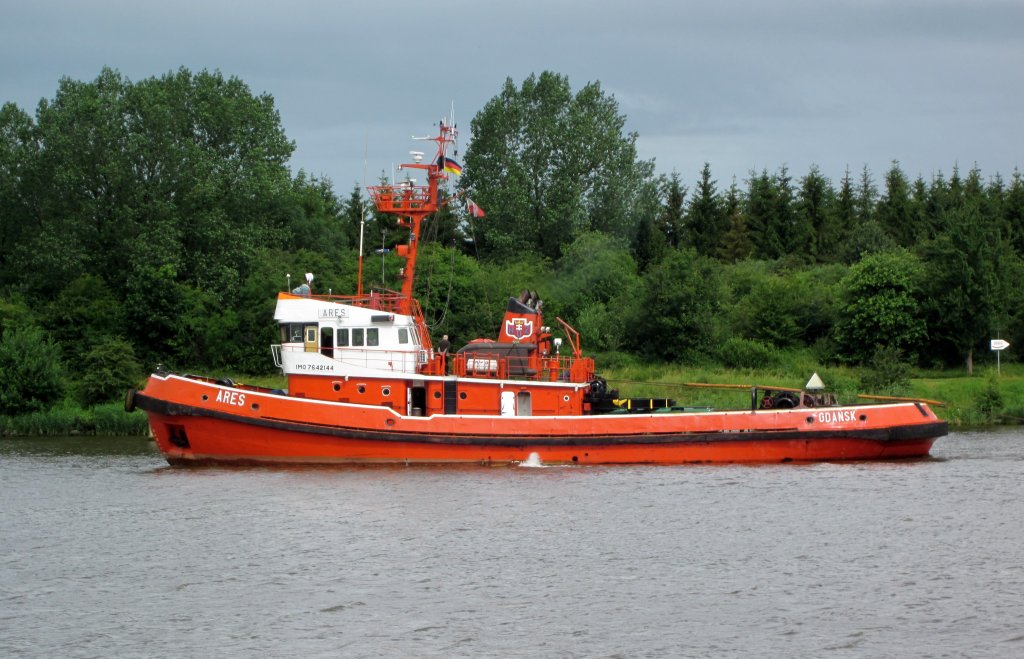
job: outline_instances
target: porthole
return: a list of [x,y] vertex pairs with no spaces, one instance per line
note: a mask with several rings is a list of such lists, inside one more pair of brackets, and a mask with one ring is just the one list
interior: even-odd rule
[[391,393],[391,391],[390,387],[383,387],[381,391],[383,396],[386,397],[390,397]]
[[443,396],[442,395],[440,391],[436,391],[432,394],[435,399],[439,399]]
[[357,386],[357,392],[360,394],[364,394],[366,389],[365,385],[361,384]]
[[459,398],[464,401],[467,397],[467,393],[465,392],[460,392],[459,394]]
[[868,415],[862,414],[859,416],[859,420],[862,421],[862,422],[867,420],[867,416]]
[[568,395],[564,395],[563,397],[563,401],[565,402],[569,402],[570,398],[570,396]]
[[385,420],[386,425],[391,426],[395,425],[395,420],[390,418]]
[[209,396],[205,394],[202,395],[202,399],[203,401],[207,401],[209,400]]
[[341,387],[341,383],[339,382],[334,382],[333,385],[333,390],[336,392],[340,391]]
[[259,403],[252,403],[251,405],[251,409],[255,411],[260,409],[260,407]]
[[813,416],[810,416],[806,417],[806,422],[808,423],[812,423],[814,422],[814,418]]

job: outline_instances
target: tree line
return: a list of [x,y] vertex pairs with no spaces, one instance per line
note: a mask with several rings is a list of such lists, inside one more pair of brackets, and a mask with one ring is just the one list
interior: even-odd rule
[[[549,312],[574,324],[592,349],[633,353],[652,360],[709,361],[735,366],[765,363],[790,350],[809,350],[822,362],[868,363],[880,353],[929,368],[967,363],[997,334],[1020,346],[1024,189],[1020,174],[984,177],[978,168],[910,180],[896,162],[877,184],[868,169],[834,183],[815,168],[797,178],[784,166],[720,185],[707,164],[690,187],[679,173],[657,174],[654,162],[640,160],[615,99],[592,82],[574,93],[566,77],[546,71],[517,84],[510,79],[473,119],[463,175],[450,196],[470,196],[486,210],[486,218],[472,218],[454,201],[427,222],[417,286],[433,331],[464,341],[495,334],[504,299],[524,288],[539,291]],[[115,397],[158,362],[180,370],[205,369],[256,374],[271,369],[268,346],[278,339],[272,320],[275,293],[288,285],[287,274],[316,273],[316,292],[354,293],[360,222],[366,221],[366,284],[395,289],[400,262],[388,249],[406,238],[390,217],[375,214],[358,185],[340,195],[329,180],[287,167],[295,145],[286,136],[272,98],[218,72],[181,70],[135,82],[106,68],[91,82],[61,79],[54,98],[41,100],[33,115],[8,102],[0,112],[0,413],[29,412],[71,395],[86,405]]]

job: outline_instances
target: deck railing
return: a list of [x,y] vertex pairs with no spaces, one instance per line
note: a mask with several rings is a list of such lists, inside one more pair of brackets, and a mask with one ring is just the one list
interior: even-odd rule
[[557,382],[588,382],[594,378],[594,361],[588,357],[580,358],[561,356],[539,358],[539,368],[532,368],[530,357],[520,356],[510,356],[506,353],[473,352],[456,354],[449,357],[452,374],[461,377],[504,379]]

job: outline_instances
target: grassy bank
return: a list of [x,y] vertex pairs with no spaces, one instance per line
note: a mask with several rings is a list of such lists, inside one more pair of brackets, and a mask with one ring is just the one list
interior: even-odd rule
[[141,436],[148,433],[148,423],[144,413],[138,410],[131,413],[126,413],[122,402],[109,403],[89,408],[82,408],[72,403],[66,402],[47,410],[14,417],[0,416],[0,436],[31,436],[94,435]]
[[719,409],[742,408],[750,404],[749,390],[690,387],[684,383],[763,385],[800,388],[804,386],[812,373],[817,372],[829,390],[837,393],[841,404],[872,402],[860,394],[894,395],[939,401],[944,404],[934,406],[937,415],[956,427],[1024,423],[1024,368],[1020,365],[1003,366],[999,375],[992,369],[978,369],[970,376],[965,371],[911,372],[908,381],[895,386],[867,389],[863,383],[871,378],[868,370],[843,367],[823,367],[810,363],[798,363],[776,368],[742,370],[707,367],[618,363],[611,368],[599,369],[600,374],[625,397],[671,396],[681,405],[707,405]]

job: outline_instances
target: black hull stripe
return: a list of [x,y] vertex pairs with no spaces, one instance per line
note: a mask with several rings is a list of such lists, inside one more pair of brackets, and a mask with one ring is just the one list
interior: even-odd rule
[[463,445],[482,445],[512,447],[537,446],[593,446],[616,445],[705,444],[729,442],[750,442],[835,439],[861,439],[886,444],[895,444],[938,438],[947,434],[948,425],[946,421],[868,429],[834,430],[775,430],[656,434],[620,434],[582,437],[577,435],[500,436],[475,434],[457,435],[423,434],[377,431],[362,428],[308,424],[277,419],[255,418],[164,401],[140,393],[135,394],[135,406],[148,412],[169,416],[207,417],[239,424],[286,431],[353,439],[409,443]]

